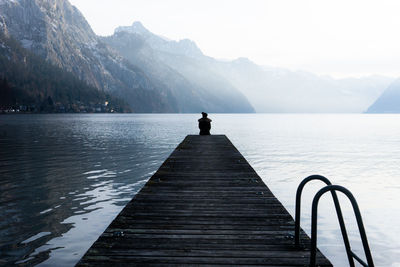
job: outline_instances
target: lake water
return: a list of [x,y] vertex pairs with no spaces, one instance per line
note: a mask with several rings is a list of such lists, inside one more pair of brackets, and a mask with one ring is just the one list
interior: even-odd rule
[[[139,190],[184,137],[188,134],[197,134],[197,114],[177,115],[148,115],[126,114],[80,115],[20,115],[0,116],[0,265],[10,265],[73,266],[125,205]],[[333,183],[343,185],[353,192],[359,204],[376,266],[400,266],[400,119],[400,115],[326,114],[212,114],[214,134],[226,134],[293,216],[295,190],[302,179],[311,174],[321,174],[329,178]],[[318,245],[325,255],[337,266],[348,266],[335,213],[329,195],[321,200],[318,231],[319,235]],[[352,211],[346,200],[341,198],[352,247],[364,259],[364,255]],[[314,181],[303,193],[304,197],[302,226],[309,234],[312,196],[322,185]]]

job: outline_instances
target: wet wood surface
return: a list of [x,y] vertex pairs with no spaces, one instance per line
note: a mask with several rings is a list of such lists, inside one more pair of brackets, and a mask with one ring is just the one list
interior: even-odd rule
[[[309,237],[302,231],[303,248],[295,248],[293,239],[294,229],[294,222],[292,217],[225,135],[198,136],[188,135],[134,198],[127,205],[86,253],[77,265],[84,266],[136,265],[141,266],[225,265],[234,266],[240,265],[265,266],[308,266],[310,253],[308,249]],[[332,266],[328,259],[318,251],[317,262],[319,266]]]

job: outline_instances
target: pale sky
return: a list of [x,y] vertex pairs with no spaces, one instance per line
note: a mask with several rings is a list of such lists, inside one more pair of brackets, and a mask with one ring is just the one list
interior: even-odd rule
[[71,3],[80,9],[96,33],[100,35],[111,35],[116,27],[130,25],[135,21],[141,21],[145,27],[154,33],[176,40],[187,38],[195,41],[204,54],[218,59],[234,59],[240,57],[246,57],[258,64],[313,72],[319,74],[327,74],[338,77],[378,74],[400,77],[400,0],[223,0],[70,0]]

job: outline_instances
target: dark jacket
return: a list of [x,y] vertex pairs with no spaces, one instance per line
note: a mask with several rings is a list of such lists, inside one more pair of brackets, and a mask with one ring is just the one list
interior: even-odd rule
[[210,135],[211,123],[212,120],[208,118],[202,118],[198,120],[199,123],[200,135]]

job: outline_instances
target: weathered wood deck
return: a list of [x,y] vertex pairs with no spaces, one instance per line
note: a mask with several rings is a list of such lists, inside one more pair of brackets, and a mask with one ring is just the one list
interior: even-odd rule
[[[122,211],[87,252],[77,266],[134,265],[158,266],[195,265],[248,265],[271,266],[308,266],[310,252],[306,249],[296,249],[293,244],[294,221],[282,204],[278,201],[245,159],[225,135],[197,136],[190,135],[186,137],[135,197]],[[320,266],[333,266],[319,251],[318,262]],[[309,243],[309,238],[302,232],[302,242]]]

